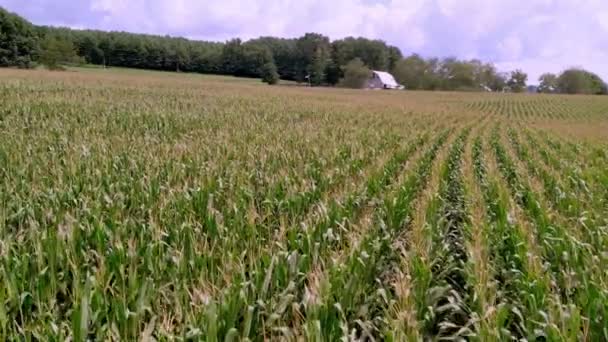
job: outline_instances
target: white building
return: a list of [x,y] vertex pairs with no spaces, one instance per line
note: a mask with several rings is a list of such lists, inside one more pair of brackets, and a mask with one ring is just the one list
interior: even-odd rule
[[372,75],[365,84],[365,88],[370,89],[404,89],[404,86],[397,83],[394,77],[390,73],[381,71],[377,71],[373,70]]

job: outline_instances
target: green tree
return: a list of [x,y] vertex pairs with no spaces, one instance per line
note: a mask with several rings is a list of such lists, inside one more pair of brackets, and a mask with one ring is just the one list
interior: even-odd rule
[[330,59],[327,52],[320,48],[316,50],[316,51],[310,64],[308,68],[308,76],[310,77],[310,81],[312,85],[320,85],[324,83],[326,78],[326,70],[330,62]]
[[113,38],[111,35],[108,34],[103,36],[99,43],[99,48],[102,52],[101,56],[102,58],[102,63],[101,63],[104,67],[108,65],[112,65],[112,62],[111,57],[115,49],[115,46]]
[[332,60],[330,60],[326,68],[325,73],[325,78],[327,83],[331,85],[336,85],[339,81],[342,76],[343,76],[341,68]]
[[590,80],[591,85],[592,93],[596,95],[604,95],[608,94],[608,85],[597,75],[593,73],[589,72],[587,72]]
[[519,70],[512,71],[509,80],[508,79],[507,84],[511,89],[512,91],[517,93],[522,92],[526,89],[527,75],[527,74],[522,71],[518,69]]
[[431,58],[426,60],[426,64],[425,71],[423,76],[422,85],[422,89],[430,90],[434,90],[441,89],[443,83],[440,76],[439,71],[441,67],[441,61],[437,58]]
[[506,76],[498,72],[493,64],[489,63],[484,63],[477,60],[473,60],[469,62],[474,68],[474,72],[475,84],[484,90],[501,91],[505,87],[506,83]]
[[295,80],[296,74],[296,62],[297,58],[296,39],[290,39],[271,37],[262,37],[246,42],[249,44],[264,47],[270,54],[277,67],[278,72],[281,76],[282,79]]
[[82,63],[82,59],[77,54],[72,42],[64,38],[51,35],[47,35],[44,39],[41,44],[40,62],[48,68],[52,70],[59,70],[63,69],[63,64],[75,64]]
[[402,57],[401,51],[396,47],[388,45],[383,41],[379,40],[372,40],[365,38],[360,38],[349,37],[332,42],[332,57],[337,65],[344,65],[355,58],[359,58],[371,69],[384,71],[393,69],[395,65]]
[[277,84],[279,80],[279,76],[276,65],[271,62],[267,62],[269,63],[264,64],[261,69],[261,73],[262,81],[270,85],[272,85]]
[[550,73],[545,73],[540,76],[538,82],[539,80],[538,92],[541,93],[554,93],[558,91],[558,79],[557,75]]
[[294,64],[296,72],[296,81],[305,81],[308,75],[309,81],[314,85],[321,85],[325,80],[325,70],[330,61],[331,53],[329,38],[320,34],[312,33],[307,33],[302,37],[297,39],[296,44],[297,53],[294,59]]
[[558,87],[560,92],[570,94],[606,94],[608,91],[605,82],[600,77],[595,74],[580,68],[570,68],[561,73],[557,80]]
[[179,40],[175,42],[174,48],[175,58],[176,71],[179,72],[183,70],[187,70],[187,67],[190,62],[191,58],[188,48],[186,40]]
[[397,64],[403,57],[401,50],[397,47],[393,46],[389,46],[388,49],[388,70],[391,71],[395,68]]
[[371,70],[365,65],[361,59],[355,58],[343,67],[344,77],[340,81],[339,86],[347,88],[361,89],[369,78],[371,74]]
[[417,89],[434,90],[438,89],[447,90],[472,90],[477,91],[482,89],[496,91],[502,90],[505,86],[507,81],[507,76],[497,71],[495,66],[490,63],[484,63],[478,60],[473,60],[467,61],[454,58],[446,58],[442,60],[435,58],[426,59],[416,54],[414,54],[398,61],[393,69],[393,73],[397,80],[409,89]]
[[419,89],[425,89],[425,80],[429,71],[428,64],[423,58],[416,54],[414,54],[397,62],[393,71],[395,77],[399,84],[403,84],[408,89],[414,90]]
[[261,44],[256,44],[248,42],[243,45],[243,52],[241,64],[240,76],[256,77],[260,77],[261,73],[262,67],[268,63],[276,64],[274,62],[273,56],[271,51],[268,47]]
[[36,56],[38,45],[38,37],[33,25],[15,14],[9,12],[0,7],[0,66],[15,66],[25,68],[32,66],[32,61]]
[[89,63],[96,64],[100,64],[105,65],[105,57],[104,52],[100,47],[96,46],[91,49],[89,57]]
[[476,84],[475,68],[471,63],[459,60],[455,58],[447,58],[442,61],[439,69],[439,73],[442,83],[442,88],[446,90],[475,90],[479,89],[479,84]]
[[223,70],[226,74],[237,75],[240,73],[244,54],[241,40],[237,38],[229,41],[223,46],[221,59],[223,64]]
[[100,64],[98,59],[100,55],[100,51],[96,37],[90,33],[86,33],[81,35],[76,35],[76,38],[74,42],[78,55],[83,57],[87,63],[91,63]]
[[501,91],[506,87],[507,83],[508,74],[506,73],[497,72],[492,79],[490,84],[488,85],[492,91]]

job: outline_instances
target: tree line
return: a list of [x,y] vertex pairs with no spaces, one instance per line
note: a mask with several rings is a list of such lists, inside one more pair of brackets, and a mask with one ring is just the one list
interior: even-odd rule
[[550,73],[546,73],[540,76],[539,83],[538,92],[545,93],[587,94],[603,95],[608,94],[608,85],[596,74],[580,68],[571,68],[564,71],[558,75]]
[[[526,90],[527,75],[519,69],[506,74],[498,71],[493,64],[474,60],[461,60],[454,58],[424,58],[416,54],[404,57],[399,49],[380,40],[351,37],[332,41],[326,36],[316,33],[309,33],[297,38],[262,37],[246,41],[235,39],[224,42],[197,41],[174,37],[93,30],[78,30],[34,25],[19,16],[0,7],[0,66],[13,66],[27,68],[42,64],[53,69],[65,64],[92,64],[107,67],[122,67],[170,71],[178,71],[262,78],[267,83],[275,83],[280,79],[304,82],[314,85],[339,85],[359,88],[362,84],[361,79],[372,70],[390,71],[398,81],[409,89],[438,90],[508,91],[521,92]],[[559,75],[546,74],[541,77],[539,91],[550,92],[606,94],[606,85],[596,74],[580,69],[570,69]]]
[[522,70],[516,70],[509,73],[499,72],[492,63],[487,63],[477,60],[459,60],[455,58],[430,58],[426,59],[415,54],[398,61],[393,72],[397,79],[407,85],[408,89],[439,90],[474,90],[497,91],[509,90],[515,92],[523,92],[526,88],[527,76]]

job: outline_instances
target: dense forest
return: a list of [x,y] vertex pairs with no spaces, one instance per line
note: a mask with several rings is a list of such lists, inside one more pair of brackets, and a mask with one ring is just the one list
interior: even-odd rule
[[[178,71],[262,78],[269,83],[275,83],[278,78],[317,85],[360,84],[343,79],[349,75],[360,75],[370,70],[391,71],[400,83],[411,89],[444,90],[526,91],[527,74],[519,70],[501,74],[491,63],[484,63],[478,60],[461,60],[454,58],[424,58],[415,54],[405,57],[399,49],[382,41],[351,37],[333,41],[319,33],[308,33],[298,38],[262,37],[246,41],[235,39],[225,42],[197,41],[174,37],[92,30],[79,30],[34,25],[17,15],[0,8],[0,66],[10,66],[28,68],[41,64],[54,69],[66,64],[85,64],[170,71]],[[559,75],[545,74],[540,80],[539,92],[607,94],[606,84],[596,75],[586,70],[570,69]],[[362,70],[351,70],[356,67]]]

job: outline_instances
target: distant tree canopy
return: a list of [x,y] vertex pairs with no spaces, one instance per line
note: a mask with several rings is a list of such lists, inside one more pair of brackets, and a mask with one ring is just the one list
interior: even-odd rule
[[401,51],[397,48],[389,46],[384,42],[379,40],[371,40],[363,38],[357,38],[350,37],[336,41],[332,43],[333,55],[335,62],[339,65],[344,65],[358,57],[365,65],[374,70],[388,70],[392,69],[398,60],[402,58]]
[[416,54],[398,60],[393,71],[394,75],[399,83],[405,85],[407,89],[442,90],[488,90],[499,91],[503,89],[506,83],[505,76],[497,71],[495,67],[489,63],[483,63],[478,60],[465,61],[452,58],[446,58],[442,60],[435,58],[425,59]]
[[276,65],[270,62],[263,65],[261,71],[261,75],[262,81],[270,85],[277,84],[279,80],[279,74],[278,74]]
[[537,89],[539,93],[554,93],[558,92],[558,78],[555,74],[549,73],[543,73],[539,78],[539,84],[538,89]]
[[[316,33],[308,33],[298,38],[261,37],[243,42],[237,38],[224,43],[191,40],[173,37],[92,30],[77,30],[33,25],[26,20],[0,7],[0,66],[32,67],[36,61],[53,68],[65,63],[81,62],[98,65],[158,70],[191,72],[263,78],[271,82],[277,74],[280,79],[308,82],[312,85],[332,85],[350,83],[356,70],[375,70],[392,72],[398,81],[410,89],[443,90],[483,90],[502,91],[507,85],[514,91],[523,91],[526,87],[527,76],[521,70],[506,74],[498,72],[493,64],[474,60],[424,58],[415,54],[404,57],[399,49],[380,40],[351,37],[332,41],[326,36]],[[540,80],[539,91],[569,93],[606,94],[606,84],[596,74],[580,69],[570,69],[553,78],[547,77]]]
[[9,12],[0,7],[0,66],[14,66],[26,68],[31,66],[32,60],[35,59],[38,49],[38,35],[33,25],[19,16]]
[[607,84],[597,75],[583,69],[575,68],[571,68],[562,72],[556,79],[557,87],[561,93],[574,94],[595,94],[599,95],[608,93]]
[[511,72],[509,80],[508,79],[507,84],[511,89],[512,91],[517,93],[522,92],[524,92],[526,89],[528,75],[522,71],[520,70],[516,70],[512,72]]
[[49,34],[42,39],[40,46],[41,47],[40,51],[39,62],[41,63],[51,70],[55,70],[62,69],[62,64],[78,64],[82,63],[82,57],[78,56],[72,42],[64,37],[51,35]]
[[440,80],[439,78],[437,64],[430,60],[428,62],[418,55],[414,54],[406,58],[397,61],[393,72],[395,77],[398,82],[405,85],[409,89],[436,89],[440,87]]
[[335,85],[343,76],[342,67],[353,58],[359,57],[377,69],[386,71],[402,57],[398,47],[390,46],[381,41],[362,38],[348,38],[331,42],[328,37],[315,33],[308,33],[299,38],[288,39],[271,37],[262,37],[244,42],[237,38],[223,43],[185,40],[187,39],[120,32],[107,32],[92,30],[73,30],[65,28],[39,27],[38,31],[40,38],[48,35],[61,36],[72,41],[79,56],[83,57],[87,63],[109,66],[162,70],[234,75],[244,77],[261,77],[264,65],[271,63],[275,65],[281,79],[309,82],[313,85]]
[[360,58],[355,58],[347,63],[343,68],[344,77],[341,79],[339,84],[341,87],[357,89],[363,88],[365,82],[369,79],[371,74],[371,70],[366,66]]

